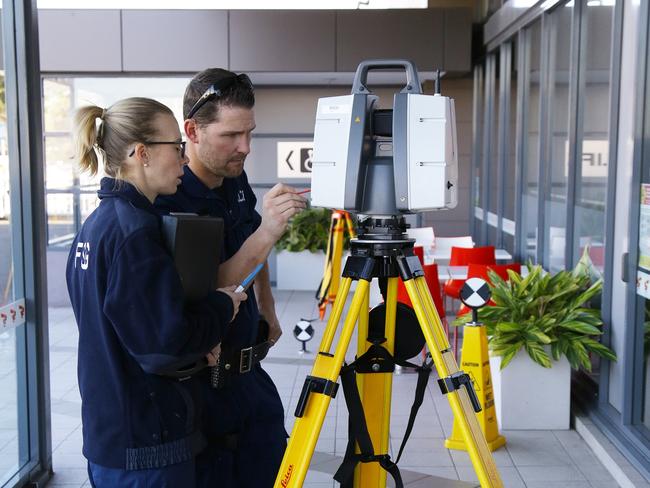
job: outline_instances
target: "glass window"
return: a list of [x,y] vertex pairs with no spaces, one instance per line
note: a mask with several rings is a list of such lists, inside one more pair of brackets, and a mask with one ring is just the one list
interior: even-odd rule
[[51,78],[46,78],[43,82],[43,121],[45,132],[60,132],[69,133],[72,129],[71,105],[72,101],[72,91],[71,80],[67,79]]
[[76,175],[74,157],[74,150],[71,135],[67,133],[61,133],[57,135],[45,135],[45,153],[47,162],[45,172],[47,195],[47,201],[46,205],[48,220],[48,245],[52,246],[62,242],[70,243],[75,233],[74,203],[72,195]]
[[84,105],[95,104],[101,107],[108,107],[117,100],[132,96],[147,96],[158,100],[171,108],[180,124],[182,123],[182,97],[188,78],[180,78],[62,78],[48,77],[43,79],[43,113],[45,132],[44,136],[45,150],[48,229],[48,244],[52,247],[67,247],[85,219],[99,203],[96,194],[101,177],[105,175],[101,166],[97,175],[93,176],[79,171],[74,155],[72,117],[74,110]]
[[473,240],[480,243],[483,218],[481,204],[481,186],[482,152],[483,122],[484,108],[483,89],[484,69],[483,65],[477,65],[474,69],[474,83],[473,124],[473,140],[472,163],[472,188],[473,190],[471,203],[473,211]]
[[[584,58],[584,71],[581,75],[579,91],[583,114],[582,125],[578,130],[582,137],[582,146],[578,153],[582,155],[576,163],[576,182],[575,187],[573,264],[577,263],[586,249],[595,268],[600,274],[604,274],[605,242],[605,207],[607,200],[607,182],[609,163],[610,82],[612,35],[615,6],[589,3],[583,11],[587,21],[581,35],[581,54]],[[596,379],[600,371],[600,357],[595,355],[592,358],[592,369],[590,376]],[[600,296],[596,300],[600,302]]]
[[585,71],[581,77],[581,99],[583,107],[581,160],[577,162],[576,183],[574,263],[578,260],[587,246],[592,262],[602,273],[604,266],[605,205],[607,198],[607,181],[609,162],[609,127],[611,44],[614,10],[614,6],[588,3],[585,13],[586,17],[586,29],[583,30],[582,51],[585,61]]
[[487,176],[488,180],[487,208],[488,208],[488,245],[497,245],[497,228],[498,224],[497,217],[499,211],[498,204],[501,181],[499,154],[499,135],[503,121],[500,120],[500,53],[498,51],[490,56],[491,66],[489,73],[491,77],[490,85],[491,89],[488,95],[490,100],[491,113],[488,115],[489,119],[489,123],[485,129],[489,132],[489,151],[487,164],[488,172]]
[[514,254],[515,250],[515,242],[514,238],[515,228],[515,220],[516,176],[517,172],[516,167],[516,130],[517,96],[517,59],[518,51],[517,38],[515,38],[511,45],[510,70],[510,87],[508,108],[509,108],[506,144],[506,153],[504,177],[504,195],[502,225],[503,246],[509,253]]
[[547,129],[547,171],[545,211],[545,248],[543,263],[552,272],[564,269],[565,265],[567,196],[569,163],[569,115],[570,101],[569,97],[571,57],[573,2],[553,10],[548,18],[550,24],[549,41],[549,69]]
[[13,244],[15,240],[14,233],[21,231],[12,224],[12,216],[18,213],[11,208],[11,163],[9,155],[7,126],[8,122],[5,101],[5,77],[3,71],[0,75],[0,393],[0,458],[0,486],[15,475],[28,461],[28,453],[25,448],[28,440],[24,435],[24,431],[19,427],[27,414],[27,407],[24,401],[19,401],[19,395],[25,383],[24,358],[25,354],[24,333],[17,328],[25,325],[11,325],[18,309],[14,302],[23,294],[15,287],[17,273],[22,273],[22,269],[15,270]]
[[0,293],[0,307],[1,307],[14,300],[13,279],[13,270],[11,222],[10,185],[9,159],[8,150],[6,108],[4,102],[4,76],[0,74],[0,81],[2,90],[2,94],[0,106]]
[[537,20],[532,26],[525,31],[525,46],[519,47],[524,50],[526,84],[524,88],[523,107],[523,137],[522,146],[523,168],[522,204],[521,227],[521,246],[523,259],[536,262],[537,246],[537,224],[539,189],[539,133],[541,61],[541,43],[542,39],[541,20]]

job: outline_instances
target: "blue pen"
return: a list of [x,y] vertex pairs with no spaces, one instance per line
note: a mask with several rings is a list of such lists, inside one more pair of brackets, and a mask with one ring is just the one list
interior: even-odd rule
[[260,264],[256,266],[253,270],[243,281],[235,290],[236,293],[243,292],[250,284],[258,273],[263,267],[265,263],[260,263]]

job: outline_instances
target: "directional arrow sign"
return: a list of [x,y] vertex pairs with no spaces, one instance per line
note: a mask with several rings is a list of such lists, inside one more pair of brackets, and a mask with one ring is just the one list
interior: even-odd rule
[[294,167],[291,164],[290,159],[294,152],[293,150],[290,150],[288,155],[285,161],[287,164],[287,165],[292,172],[294,171]]
[[303,141],[289,142],[283,141],[277,143],[277,174],[278,178],[311,179],[311,160],[313,152],[313,141]]

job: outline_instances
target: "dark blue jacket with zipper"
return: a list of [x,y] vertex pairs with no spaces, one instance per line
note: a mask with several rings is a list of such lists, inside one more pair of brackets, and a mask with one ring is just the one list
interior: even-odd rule
[[184,306],[182,286],[173,261],[162,241],[159,216],[152,204],[130,184],[104,177],[98,194],[101,201],[98,207],[87,219],[73,242],[67,265],[66,278],[72,305],[79,329],[78,376],[82,400],[83,454],[92,462],[106,467],[124,469],[152,469],[190,460],[205,445],[197,424],[200,406],[196,380],[178,381],[160,375],[165,371],[180,368],[201,359],[211,348],[220,342],[228,330],[233,308],[230,298],[221,292],[211,292],[205,299],[190,306]]

